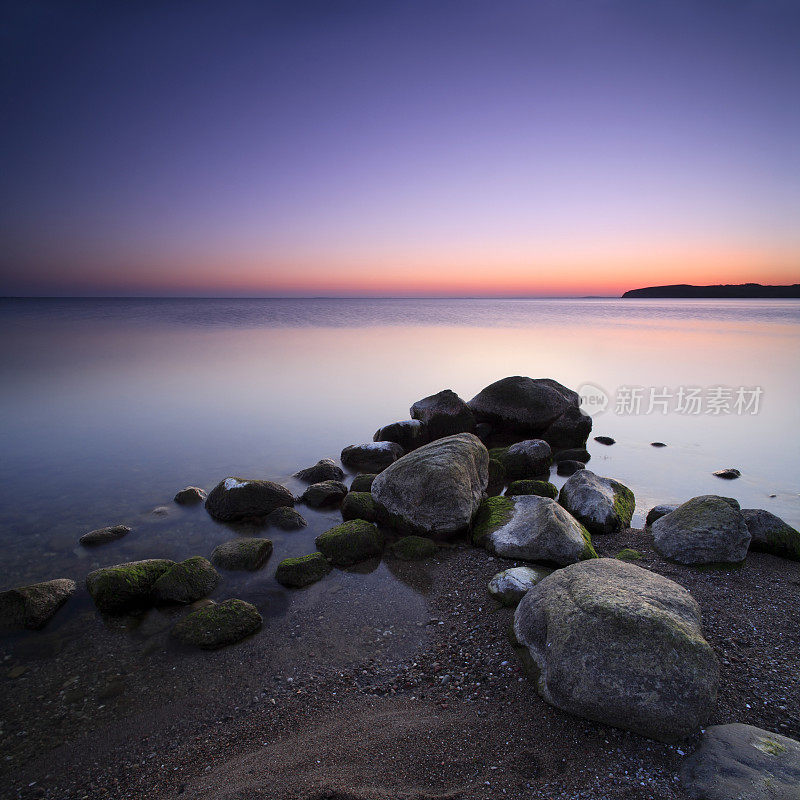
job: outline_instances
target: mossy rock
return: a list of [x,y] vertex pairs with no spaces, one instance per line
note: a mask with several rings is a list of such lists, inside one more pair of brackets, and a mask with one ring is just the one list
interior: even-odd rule
[[182,603],[190,603],[205,597],[214,591],[219,582],[220,577],[210,562],[205,557],[197,556],[183,561],[168,569],[155,583],[153,587],[153,594],[155,599],[160,601]]
[[276,580],[285,587],[292,588],[301,588],[321,580],[331,571],[331,565],[321,552],[316,552],[299,557],[287,558],[279,563],[276,572]]
[[751,536],[750,549],[767,552],[779,557],[800,561],[800,533],[777,516],[763,509],[742,509],[742,514]]
[[625,561],[631,561],[640,560],[644,557],[641,552],[634,549],[626,548],[618,552],[614,557],[617,559]]
[[371,492],[372,483],[377,476],[375,473],[364,473],[356,476],[353,480],[350,487],[350,492]]
[[378,520],[379,512],[379,508],[370,492],[349,492],[345,498],[340,509],[344,520],[362,519],[370,522],[374,522]]
[[384,547],[384,536],[373,523],[360,519],[350,520],[327,531],[316,538],[315,543],[319,551],[334,564],[338,566],[349,566],[376,556],[380,556]]
[[215,565],[228,570],[244,570],[253,571],[262,567],[271,555],[273,548],[272,540],[263,538],[239,538],[220,544],[212,553],[212,560]]
[[389,550],[394,557],[403,560],[420,560],[429,558],[435,555],[438,551],[438,546],[430,538],[412,535],[401,538],[389,546]]
[[513,513],[514,505],[513,501],[508,497],[496,496],[485,499],[479,507],[472,525],[472,541],[475,546],[483,546],[485,538],[508,522]]
[[206,649],[215,649],[238,642],[259,630],[263,621],[259,612],[253,605],[238,599],[230,599],[218,604],[210,604],[190,613],[178,622],[172,630],[172,635],[183,643]]
[[282,506],[269,513],[265,519],[265,524],[286,531],[297,530],[307,526],[307,522],[303,516],[293,508]]
[[490,458],[488,465],[488,477],[487,496],[494,496],[501,493],[506,481],[506,471],[504,465],[500,460]]
[[548,481],[532,480],[514,480],[508,487],[506,491],[506,496],[534,495],[556,499],[558,495],[558,491],[557,487]]
[[98,609],[106,613],[120,613],[152,605],[154,600],[153,588],[157,580],[176,563],[166,559],[149,559],[140,561],[125,563],[96,570],[87,575],[86,586]]

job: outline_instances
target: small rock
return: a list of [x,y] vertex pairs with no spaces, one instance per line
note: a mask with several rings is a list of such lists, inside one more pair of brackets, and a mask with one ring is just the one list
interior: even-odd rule
[[350,492],[371,492],[372,484],[377,475],[374,473],[364,473],[366,474],[357,475],[350,484]]
[[125,536],[132,530],[130,526],[119,524],[121,525],[110,526],[94,530],[82,535],[79,540],[79,543],[85,546],[94,546],[110,542],[116,540]]
[[170,509],[166,506],[160,506],[153,508],[151,512],[153,515],[163,517],[169,515]]
[[0,593],[0,629],[5,630],[29,629],[34,630],[41,629],[56,613],[76,590],[76,582],[70,579],[62,578],[15,588]]
[[557,468],[557,474],[561,476],[570,476],[581,470],[585,470],[585,464],[579,461],[573,460],[558,461]]
[[380,512],[371,492],[351,491],[345,497],[341,507],[342,516],[344,520],[362,519],[371,522],[377,522]]
[[307,526],[307,522],[301,514],[294,509],[286,506],[282,506],[275,509],[264,518],[265,525],[275,527],[287,531],[300,529]]
[[276,572],[276,580],[281,584],[289,588],[300,588],[318,581],[327,575],[331,570],[331,565],[321,552],[316,552],[304,556],[285,559],[279,563]]
[[106,613],[120,613],[152,605],[154,600],[152,592],[155,582],[176,562],[165,559],[149,559],[141,561],[130,562],[99,569],[89,573],[86,579],[87,588],[99,610]]
[[469,407],[456,393],[448,388],[414,403],[410,410],[410,416],[424,424],[428,436],[432,440],[462,433],[474,433],[476,425],[475,417]]
[[158,600],[167,602],[186,603],[191,603],[200,599],[211,593],[219,583],[220,577],[210,562],[205,557],[197,556],[176,564],[159,577],[153,586],[153,595]]
[[27,666],[19,665],[12,668],[6,673],[8,678],[13,680],[22,677],[27,671]]
[[379,473],[403,456],[405,452],[401,446],[395,442],[379,441],[345,447],[341,454],[341,461],[347,466],[355,470]]
[[659,441],[655,441],[650,443],[652,447],[661,448],[668,446],[664,443]]
[[299,471],[293,476],[299,479],[311,483],[317,483],[330,480],[339,481],[343,479],[344,472],[332,459],[326,458],[320,460],[313,466]]
[[527,592],[530,589],[550,574],[552,570],[541,567],[522,566],[508,569],[498,573],[489,581],[488,588],[489,593],[504,606],[511,607],[516,606]]
[[338,566],[348,566],[382,554],[384,543],[383,536],[375,525],[363,520],[356,519],[348,521],[329,530],[317,537],[315,541],[316,546],[321,553],[334,564]]
[[222,603],[210,605],[192,612],[179,621],[172,630],[172,635],[184,644],[194,645],[204,649],[214,649],[238,642],[259,630],[263,621],[257,609],[251,604],[238,599],[229,599]]
[[309,486],[302,495],[301,500],[312,508],[320,508],[326,506],[339,505],[348,493],[348,489],[343,482],[335,480],[326,480],[326,481],[315,483]]
[[727,480],[731,480],[739,478],[741,476],[741,472],[737,469],[733,468],[727,468],[713,472],[714,476]]
[[429,441],[429,435],[424,423],[415,419],[392,423],[379,429],[373,436],[373,442],[386,441],[398,443],[407,453]]
[[266,563],[273,550],[273,545],[271,540],[264,538],[238,538],[219,545],[213,551],[211,560],[218,566],[226,570],[253,571],[259,569]]
[[777,516],[763,509],[742,509],[742,514],[751,536],[750,549],[771,553],[777,556],[793,560],[800,561],[800,532],[790,526]]
[[575,474],[566,481],[559,494],[559,502],[593,534],[602,534],[613,533],[629,526],[634,512],[635,500],[633,493],[630,489],[616,480],[599,476],[587,469]]
[[558,495],[558,490],[556,486],[548,481],[532,480],[519,480],[511,482],[506,491],[506,496],[535,495],[556,499]]
[[597,436],[593,439],[601,444],[609,446],[615,444],[616,440],[611,437],[607,436]]
[[647,515],[645,523],[645,527],[650,527],[654,521],[670,513],[678,507],[674,505],[658,505],[652,508],[651,508]]
[[195,505],[205,501],[207,497],[206,493],[202,488],[194,486],[188,486],[177,492],[174,498],[174,502],[181,505]]
[[210,515],[217,520],[228,522],[235,522],[262,519],[278,507],[293,506],[294,498],[291,492],[285,487],[270,481],[232,477],[227,477],[215,486],[209,494],[205,506]]

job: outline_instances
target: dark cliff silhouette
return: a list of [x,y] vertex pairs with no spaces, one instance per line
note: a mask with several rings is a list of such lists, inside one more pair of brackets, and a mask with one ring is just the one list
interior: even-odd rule
[[698,286],[683,284],[642,288],[626,291],[621,298],[727,298],[731,299],[744,298],[768,299],[775,298],[800,298],[800,284],[780,286],[772,286],[753,283],[746,284]]

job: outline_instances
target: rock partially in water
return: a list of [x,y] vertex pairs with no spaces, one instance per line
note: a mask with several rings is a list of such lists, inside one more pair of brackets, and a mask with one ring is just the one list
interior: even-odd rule
[[553,462],[570,461],[576,461],[586,464],[591,458],[591,456],[585,448],[580,447],[576,448],[573,448],[557,450],[553,455]]
[[264,522],[267,526],[271,526],[286,531],[297,530],[307,526],[307,523],[303,516],[293,508],[282,506],[272,511],[265,517]]
[[728,480],[732,480],[741,477],[741,473],[738,469],[732,468],[726,468],[713,472],[713,475],[722,479]]
[[489,581],[488,590],[493,597],[504,606],[511,607],[516,606],[530,589],[550,574],[552,570],[542,567],[521,566],[512,568],[499,572]]
[[380,514],[379,508],[370,492],[355,492],[351,491],[345,498],[340,509],[344,520],[362,519],[370,522],[374,522],[378,521]]
[[314,465],[308,468],[301,470],[294,474],[294,477],[310,483],[317,483],[325,481],[341,481],[344,476],[344,471],[331,459],[325,458],[320,460]]
[[519,442],[508,447],[502,459],[506,474],[506,479],[510,481],[547,475],[552,461],[552,452],[548,443],[540,439],[531,439]]
[[371,492],[372,484],[377,475],[374,473],[367,473],[355,476],[350,486],[350,492]]
[[646,517],[645,523],[645,527],[649,527],[658,519],[675,510],[679,506],[675,505],[657,505],[650,509]]
[[592,428],[592,418],[578,408],[570,407],[554,422],[541,433],[541,437],[550,443],[553,448],[583,448],[585,445]]
[[14,588],[0,593],[0,630],[8,631],[25,629],[34,630],[41,629],[56,613],[76,590],[76,582],[70,579],[62,578]]
[[433,536],[444,536],[468,529],[488,485],[488,451],[474,434],[464,433],[436,440],[408,454],[389,467],[374,480],[371,494],[387,515],[389,524],[405,532]]
[[238,642],[258,631],[261,627],[263,619],[254,605],[238,599],[229,599],[219,604],[210,604],[188,614],[177,623],[172,630],[172,635],[182,643],[206,649],[215,649]]
[[276,572],[276,579],[279,583],[288,588],[301,588],[321,580],[331,571],[331,565],[320,551],[299,557],[285,559],[279,563]]
[[777,556],[793,560],[800,561],[800,532],[790,526],[777,516],[763,509],[742,509],[741,512],[751,536],[750,549],[770,553]]
[[390,545],[389,550],[394,557],[403,560],[421,560],[429,558],[438,553],[438,546],[430,538],[411,535],[402,538]]
[[132,530],[130,526],[120,524],[120,525],[109,526],[91,531],[82,535],[79,540],[80,544],[87,546],[95,546],[117,540],[125,536]]
[[195,556],[176,564],[167,570],[153,585],[153,596],[158,601],[188,604],[201,599],[212,593],[219,583],[220,577],[212,565],[205,557]]
[[254,571],[262,567],[269,558],[273,550],[273,544],[271,540],[264,538],[240,538],[228,541],[217,546],[212,553],[212,562],[223,569],[239,571]]
[[403,456],[405,452],[401,446],[395,442],[379,441],[345,447],[341,454],[341,462],[352,469],[373,473],[379,473]]
[[556,486],[548,481],[536,480],[519,480],[511,482],[506,490],[506,496],[533,495],[555,499],[558,497],[558,490]]
[[310,485],[305,491],[301,498],[303,502],[313,508],[320,508],[326,506],[332,506],[340,504],[347,494],[349,489],[341,481],[327,480]]
[[611,437],[602,435],[604,436],[598,436],[594,437],[594,440],[601,444],[608,446],[615,444],[616,440]]
[[582,525],[556,502],[550,498],[533,495],[511,497],[489,498],[482,508],[488,504],[493,505],[488,516],[479,512],[475,525],[474,533],[488,550],[506,558],[543,562],[563,566],[585,559],[597,557],[591,543],[590,535]]
[[800,742],[784,736],[749,725],[735,723],[708,727],[705,731],[699,747],[681,766],[680,780],[688,796],[697,800],[796,800],[800,795]]
[[559,476],[569,476],[573,475],[577,472],[585,469],[585,464],[582,462],[574,460],[564,460],[558,462],[556,471]]
[[430,438],[425,425],[420,420],[412,419],[392,423],[381,428],[374,434],[373,441],[386,441],[398,443],[407,453],[426,443]]
[[693,498],[680,506],[674,511],[654,521],[651,528],[655,547],[661,555],[679,563],[694,565],[698,564],[737,563],[744,560],[751,540],[751,536],[737,502],[731,498],[708,495]]
[[294,497],[286,487],[271,481],[233,477],[227,477],[215,486],[208,496],[205,506],[211,516],[220,521],[233,522],[262,519],[277,508],[285,506],[294,506]]
[[664,443],[659,441],[654,441],[656,442],[651,442],[650,445],[657,448],[662,448],[668,446]]
[[188,486],[177,492],[174,498],[174,502],[183,505],[195,505],[205,501],[207,498],[207,494],[202,488],[194,486]]
[[101,568],[89,573],[86,579],[86,586],[98,609],[104,613],[117,614],[151,606],[154,601],[153,588],[157,580],[176,563],[170,559],[148,559]]
[[315,545],[322,554],[336,566],[348,566],[381,555],[384,548],[384,540],[383,535],[375,525],[363,520],[357,519],[345,522],[327,531],[316,538]]
[[612,533],[629,527],[635,508],[635,500],[633,492],[626,486],[615,480],[599,476],[588,470],[583,470],[576,473],[565,482],[559,494],[559,502],[593,534],[601,534]]
[[613,559],[593,559],[558,570],[532,588],[521,601],[515,613],[514,635],[533,663],[539,694],[550,704],[577,716],[618,727],[661,741],[678,741],[703,726],[715,703],[719,679],[717,659],[702,634],[700,608],[688,592],[678,584],[638,566]]
[[476,425],[475,417],[469,407],[456,393],[448,388],[414,403],[410,410],[410,416],[424,424],[427,434],[431,440],[462,433],[474,433]]

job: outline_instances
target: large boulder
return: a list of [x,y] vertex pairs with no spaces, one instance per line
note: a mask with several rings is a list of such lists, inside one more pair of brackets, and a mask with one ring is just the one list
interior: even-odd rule
[[767,552],[775,555],[793,560],[800,561],[800,532],[790,526],[777,516],[763,509],[742,509],[742,514],[751,536],[750,549]]
[[232,477],[227,477],[215,486],[206,498],[205,507],[211,516],[220,521],[233,522],[263,518],[276,508],[283,506],[293,506],[294,498],[291,492],[282,485],[270,481]]
[[603,534],[612,533],[629,527],[633,514],[635,505],[634,494],[629,488],[615,480],[599,476],[588,470],[580,470],[572,475],[562,487],[559,496],[559,502],[593,534]]
[[395,422],[381,428],[373,435],[373,441],[386,441],[398,443],[407,453],[429,441],[429,437],[425,424],[416,419]]
[[488,450],[474,434],[464,433],[436,440],[408,454],[389,467],[376,478],[372,485],[372,496],[386,513],[388,522],[403,531],[431,536],[445,536],[467,529],[482,499],[488,483]]
[[674,561],[685,564],[737,563],[744,560],[752,538],[736,500],[712,495],[694,497],[680,506],[674,511],[654,521],[651,526],[656,550],[662,555]]
[[414,420],[418,420],[423,423],[430,439],[435,439],[466,432],[475,433],[476,419],[469,407],[456,393],[449,389],[446,389],[416,402],[411,406],[410,415]]
[[352,469],[372,473],[379,473],[387,467],[402,457],[405,451],[398,443],[386,441],[379,441],[356,445],[351,445],[344,448],[341,454],[341,462]]
[[488,498],[479,510],[473,531],[473,540],[500,556],[513,559],[544,562],[564,566],[588,558],[596,558],[589,534],[583,526],[553,499],[534,495]]
[[215,649],[238,642],[259,630],[263,620],[255,606],[239,599],[230,599],[218,604],[211,603],[183,617],[172,629],[172,635],[184,644],[196,646],[205,649]]
[[341,481],[327,480],[309,486],[302,495],[301,500],[309,506],[315,508],[340,504],[347,494],[349,489]]
[[540,477],[548,474],[552,461],[552,452],[550,446],[542,439],[531,439],[522,441],[512,445],[506,449],[502,459],[506,480],[511,481]]
[[120,525],[109,526],[87,532],[80,537],[79,543],[85,546],[94,546],[107,543],[121,538],[125,536],[132,530],[130,526],[119,524]]
[[345,522],[331,529],[316,537],[315,544],[318,549],[329,561],[338,566],[348,566],[381,555],[384,547],[384,540],[383,536],[376,526],[364,520],[356,519]]
[[159,577],[153,586],[153,595],[155,599],[163,602],[190,603],[205,597],[211,593],[218,585],[220,577],[210,562],[204,557],[196,556],[175,564]]
[[548,568],[541,567],[519,566],[502,571],[493,576],[488,585],[489,594],[503,605],[511,607],[516,606],[528,591],[552,572]]
[[303,556],[284,559],[278,565],[275,576],[278,583],[288,588],[301,588],[316,582],[320,580],[328,574],[332,568],[329,562],[321,552],[315,552]]
[[319,460],[315,465],[299,471],[293,476],[299,479],[311,483],[315,483],[332,480],[339,481],[344,477],[344,472],[332,459],[327,458]]
[[696,800],[796,800],[800,795],[800,741],[745,724],[735,723],[708,727],[705,731],[699,747],[684,763],[681,769],[680,780],[688,796]]
[[273,544],[271,540],[265,538],[251,537],[242,537],[218,545],[214,550],[211,557],[212,562],[221,568],[236,571],[254,571],[262,567],[269,558],[273,550]]
[[538,692],[548,703],[577,716],[622,728],[657,740],[676,741],[690,734],[704,723],[715,703],[718,684],[718,664],[712,649],[702,636],[700,607],[683,587],[657,574],[625,562],[606,558],[586,561],[558,570],[528,591],[515,612],[514,633],[536,674]]
[[98,569],[88,574],[86,580],[86,586],[98,609],[105,613],[121,613],[150,606],[154,601],[153,588],[157,580],[176,563],[166,559],[148,559],[143,561],[130,562]]
[[47,623],[76,590],[76,582],[70,579],[63,578],[14,588],[0,593],[0,630],[40,629]]

